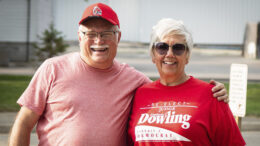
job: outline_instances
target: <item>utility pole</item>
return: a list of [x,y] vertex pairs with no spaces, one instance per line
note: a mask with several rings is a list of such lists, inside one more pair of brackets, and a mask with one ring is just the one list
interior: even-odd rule
[[27,0],[27,29],[26,44],[26,62],[30,61],[29,60],[30,48],[30,27],[31,13],[31,0]]

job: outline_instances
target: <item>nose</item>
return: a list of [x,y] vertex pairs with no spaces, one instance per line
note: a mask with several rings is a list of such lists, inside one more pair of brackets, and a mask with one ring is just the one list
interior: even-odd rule
[[172,48],[170,46],[166,54],[166,57],[172,57],[176,55],[174,54]]
[[97,34],[96,38],[95,39],[95,43],[97,43],[98,44],[103,42],[103,40],[101,34]]

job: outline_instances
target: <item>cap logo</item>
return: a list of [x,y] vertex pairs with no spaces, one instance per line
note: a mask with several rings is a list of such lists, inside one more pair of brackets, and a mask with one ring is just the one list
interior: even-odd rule
[[93,15],[98,16],[102,15],[102,10],[97,6],[96,5],[93,9]]

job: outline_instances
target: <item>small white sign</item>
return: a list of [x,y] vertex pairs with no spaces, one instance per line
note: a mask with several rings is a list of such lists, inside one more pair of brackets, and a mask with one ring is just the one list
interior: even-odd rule
[[244,117],[245,116],[246,108],[246,100],[247,86],[247,82],[248,66],[245,64],[232,64],[231,66],[230,75],[229,94],[230,101],[229,104],[231,110],[234,116]]

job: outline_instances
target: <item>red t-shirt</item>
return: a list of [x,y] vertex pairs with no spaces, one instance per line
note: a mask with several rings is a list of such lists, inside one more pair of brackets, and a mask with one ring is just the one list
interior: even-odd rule
[[230,146],[235,146],[245,145],[245,141],[243,139],[228,105],[223,102],[219,102],[213,97],[211,89],[212,85],[197,79],[190,77],[190,79],[181,85],[175,86],[165,86],[161,84],[159,80],[149,84],[145,85],[137,90],[133,103],[133,109],[130,117],[128,133],[129,135],[129,141],[130,145],[160,146],[175,145],[177,146],[182,145],[190,146],[188,145],[205,146],[211,145]]

